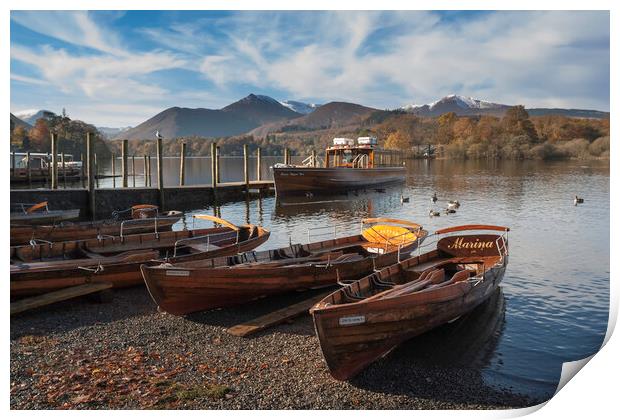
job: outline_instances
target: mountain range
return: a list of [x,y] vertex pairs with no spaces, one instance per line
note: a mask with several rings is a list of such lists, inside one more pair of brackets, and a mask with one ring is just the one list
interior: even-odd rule
[[[330,102],[324,105],[310,104],[292,100],[280,101],[265,95],[251,94],[240,100],[220,109],[171,107],[165,110],[136,126],[121,128],[97,127],[108,139],[153,139],[157,130],[166,138],[189,137],[222,137],[246,134],[262,137],[273,132],[335,128],[358,124],[378,109],[347,102]],[[452,111],[460,116],[490,115],[500,117],[512,106],[459,95],[449,95],[429,104],[419,105],[406,105],[396,110],[424,117],[435,117]],[[549,108],[532,108],[527,110],[531,116],[556,115],[579,118],[609,118],[610,113],[592,110]],[[10,116],[13,122],[14,117],[32,125],[40,118],[55,114],[46,110],[20,112]]]
[[26,110],[19,112],[15,113],[16,117],[32,126],[34,126],[37,120],[41,118],[48,118],[57,115],[53,112],[48,110]]

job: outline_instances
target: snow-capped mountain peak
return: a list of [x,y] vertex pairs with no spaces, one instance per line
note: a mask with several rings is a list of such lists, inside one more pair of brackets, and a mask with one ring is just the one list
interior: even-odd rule
[[297,112],[305,115],[310,113],[320,106],[320,105],[312,103],[310,104],[301,102],[299,101],[287,100],[285,101],[280,101],[279,103],[295,112]]
[[458,114],[467,115],[478,114],[483,110],[492,112],[503,110],[509,106],[488,101],[466,96],[451,94],[433,102],[423,105],[405,105],[399,109],[420,115],[427,115],[431,116],[449,112],[454,112]]

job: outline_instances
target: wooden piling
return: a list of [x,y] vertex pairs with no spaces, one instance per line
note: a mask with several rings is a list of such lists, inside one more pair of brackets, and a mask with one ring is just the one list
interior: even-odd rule
[[[98,166],[97,155],[96,153],[92,153],[94,154],[94,171],[93,169],[96,186],[96,188],[100,188],[99,187]],[[94,148],[93,149],[94,151]]]
[[128,154],[127,156],[128,150],[128,141],[129,140],[125,139],[122,142],[122,149],[121,151],[122,157],[121,161],[122,165],[122,172],[121,170],[122,178],[122,187],[127,189],[128,185]]
[[163,189],[164,188],[163,181],[163,151],[162,146],[163,140],[161,137],[157,137],[156,141],[157,151],[157,186],[159,191],[160,205],[160,209],[163,211],[165,208]]
[[55,190],[58,186],[58,164],[57,136],[53,133],[51,133],[51,151],[52,155],[51,172],[51,189]]
[[116,186],[115,167],[115,155],[116,154],[112,153],[111,158],[111,168],[112,172],[113,188],[117,187]]
[[179,185],[184,187],[185,183],[185,161],[186,147],[186,143],[182,141],[181,146],[180,164]]
[[261,166],[262,168],[261,161],[261,149],[259,146],[257,149],[257,178],[256,176],[257,181],[261,181]]
[[66,153],[62,152],[61,157],[61,166],[63,174],[63,188],[66,189],[67,187],[67,175],[65,158],[65,154]]
[[80,155],[80,160],[81,164],[80,169],[80,185],[81,183],[82,188],[86,188],[85,181],[85,166],[84,155],[82,152]]
[[148,187],[152,186],[152,182],[151,177],[152,173],[151,172],[151,157],[149,154],[146,159],[146,174],[147,172],[146,179],[146,184]]
[[88,182],[89,202],[89,210],[93,221],[95,218],[96,211],[95,202],[95,178],[96,156],[94,153],[94,145],[92,136],[89,131],[86,136],[87,173]]
[[219,146],[216,146],[216,181],[219,185],[221,183],[221,179],[220,154],[221,154]]
[[216,169],[216,147],[217,147],[215,142],[211,142],[211,170],[212,186],[215,193],[215,191],[217,186]]
[[28,151],[26,155],[26,157],[27,163],[26,161],[27,167],[27,179],[29,187],[30,189],[32,186],[32,181],[31,164],[31,160],[30,151]]
[[244,181],[246,188],[246,192],[248,192],[249,188],[249,162],[248,149],[248,145],[244,143],[243,148],[243,153],[244,175]]
[[132,172],[133,186],[135,189],[136,185],[136,178],[135,161],[135,155],[132,155]]
[[311,162],[312,160],[312,166],[315,167],[317,166],[316,157],[316,152],[313,148],[311,155],[312,157]]
[[15,151],[12,151],[11,154],[12,163],[11,172],[13,179],[16,175],[16,164]]
[[143,171],[144,183],[144,187],[146,187],[148,186],[147,175],[147,155],[144,155],[143,158]]
[[288,148],[285,148],[284,151],[284,162],[282,163],[286,164],[284,165],[289,164],[289,152]]

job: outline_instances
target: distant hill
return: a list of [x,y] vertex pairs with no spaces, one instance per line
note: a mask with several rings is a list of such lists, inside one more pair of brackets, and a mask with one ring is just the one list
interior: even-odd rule
[[14,115],[15,114],[10,113],[10,124],[11,130],[15,127],[20,126],[24,127],[26,130],[30,130],[33,126],[31,125]]
[[[406,105],[400,108],[406,112],[425,117],[435,117],[446,113],[453,112],[460,116],[483,115],[490,115],[498,117],[502,117],[504,114],[512,105],[501,104],[479,99],[457,95],[449,95],[429,104],[421,105]],[[558,115],[577,118],[609,118],[609,113],[599,111],[589,110],[551,108],[531,108],[526,109],[531,116]]]
[[245,133],[263,124],[296,118],[302,115],[284,106],[276,100],[267,96],[251,94],[244,98],[219,110],[200,108],[185,108],[175,107],[167,109],[135,127],[115,136],[116,139],[147,139],[154,138],[154,134],[158,129],[165,138],[172,138],[193,136],[210,137],[220,137],[237,135]]
[[96,127],[97,129],[102,135],[105,139],[112,139],[127,131],[133,127],[127,126],[129,127],[121,127],[117,128],[111,127]]
[[264,125],[253,130],[249,134],[257,136],[264,136],[269,133],[280,131],[311,130],[330,128],[336,128],[354,124],[360,124],[367,116],[378,110],[353,103],[341,102],[331,102],[317,108],[312,112],[302,117],[281,122]]
[[578,118],[583,118],[606,119],[610,118],[610,113],[601,111],[593,110],[570,109],[554,108],[530,108],[526,109],[530,116],[535,116],[558,115],[567,117]]
[[47,118],[52,117],[56,115],[54,112],[46,110],[28,110],[15,113],[15,116],[24,121],[32,126],[35,124],[38,119],[43,118]]

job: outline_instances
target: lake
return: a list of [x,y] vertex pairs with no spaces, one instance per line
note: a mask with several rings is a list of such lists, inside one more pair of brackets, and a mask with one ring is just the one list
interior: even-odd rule
[[[408,357],[421,361],[420,353],[410,352],[407,347],[419,349],[421,343],[435,343],[436,347],[425,354],[447,354],[434,363],[463,363],[467,366],[481,369],[488,383],[532,395],[552,396],[560,377],[562,363],[587,357],[600,349],[607,327],[609,304],[610,258],[610,199],[608,162],[535,162],[418,160],[409,162],[407,185],[387,189],[384,194],[373,190],[338,197],[301,199],[296,202],[280,202],[274,197],[260,198],[203,209],[196,209],[193,213],[216,213],[236,223],[257,223],[269,228],[273,234],[262,249],[288,245],[290,239],[293,243],[306,241],[320,239],[320,234],[333,236],[334,226],[338,235],[347,235],[359,230],[360,218],[379,216],[411,220],[421,224],[430,231],[453,225],[479,223],[508,226],[511,230],[509,236],[510,259],[499,296],[457,328],[452,326],[414,340],[387,357]],[[428,214],[431,207],[440,211],[450,199],[460,200],[461,206],[456,214],[430,218]],[[223,170],[227,180],[233,178],[241,166],[237,163]],[[473,354],[464,361],[454,357],[454,347]],[[573,206],[573,199],[576,194],[586,199],[584,204]],[[435,192],[440,200],[431,206],[430,198]],[[401,204],[400,195],[410,198],[410,202]],[[200,181],[200,171],[188,178]],[[209,226],[204,220],[194,226]],[[443,349],[447,342],[453,349]]]
[[[436,363],[480,369],[489,384],[532,395],[551,397],[560,378],[562,363],[587,357],[600,349],[607,327],[609,304],[610,258],[610,193],[609,162],[570,161],[546,162],[417,160],[408,162],[408,178],[405,185],[386,189],[384,194],[373,190],[338,197],[302,199],[292,202],[280,202],[274,197],[251,197],[247,200],[193,211],[219,214],[235,223],[257,223],[271,230],[271,238],[261,249],[283,246],[289,243],[314,241],[325,235],[349,235],[359,230],[360,219],[367,217],[385,217],[407,219],[421,224],[429,231],[460,224],[483,223],[510,227],[509,242],[510,259],[500,292],[468,317],[403,345],[380,363],[390,363],[390,358],[405,358],[413,363]],[[187,158],[186,184],[209,184],[211,171],[209,158]],[[239,181],[243,179],[243,162],[241,157],[222,157],[221,181]],[[165,158],[164,163],[164,185],[178,185],[179,158]],[[461,207],[455,214],[429,218],[429,209],[441,210],[452,199],[460,201]],[[270,179],[269,165],[282,161],[282,157],[263,157],[262,179]],[[210,226],[204,221],[192,222],[189,216],[175,228]],[[585,203],[577,206],[572,205],[575,194],[585,198]],[[250,161],[250,178],[256,179],[256,162]],[[136,159],[136,173],[142,174],[142,159]],[[101,172],[109,172],[110,161],[101,163]],[[100,186],[112,186],[113,179],[101,179]],[[430,198],[435,192],[440,200],[432,207]],[[144,177],[138,176],[135,185],[144,186]],[[400,196],[410,197],[410,202],[401,204]],[[152,160],[154,184],[156,163]],[[115,169],[120,173],[120,162]]]

